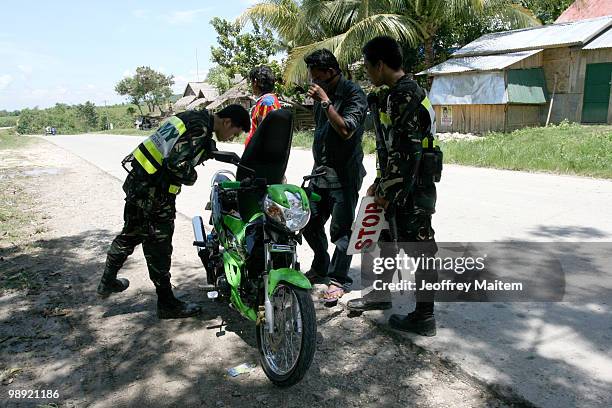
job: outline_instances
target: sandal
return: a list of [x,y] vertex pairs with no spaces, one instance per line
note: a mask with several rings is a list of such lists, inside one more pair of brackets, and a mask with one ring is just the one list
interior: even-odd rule
[[[337,303],[340,298],[346,293],[342,287],[335,284],[330,284],[327,290],[323,294],[321,301],[327,304]],[[331,295],[332,297],[328,297]]]

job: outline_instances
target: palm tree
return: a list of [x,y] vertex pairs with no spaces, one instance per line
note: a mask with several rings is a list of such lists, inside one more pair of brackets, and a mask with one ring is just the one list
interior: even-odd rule
[[430,67],[434,59],[434,47],[435,35],[444,24],[459,18],[467,18],[471,15],[487,15],[493,20],[498,20],[513,28],[535,25],[540,23],[530,11],[508,0],[306,0],[264,0],[246,10],[239,19],[244,23],[249,20],[257,21],[274,29],[280,37],[289,54],[284,74],[286,82],[303,83],[308,75],[302,58],[316,49],[327,48],[334,52],[343,70],[360,59],[362,45],[370,39],[379,35],[390,35],[402,43],[414,47],[423,42],[426,66]]
[[436,35],[443,25],[455,20],[467,21],[474,18],[486,17],[500,29],[522,28],[541,24],[531,11],[509,0],[398,0],[393,3],[398,12],[410,16],[419,23],[422,29],[427,34],[423,37],[424,57],[424,63],[427,68],[432,67],[434,60],[434,43]]
[[362,45],[374,36],[381,35],[390,35],[405,43],[415,45],[425,33],[421,32],[418,25],[408,17],[388,12],[392,7],[392,0],[361,1],[351,0],[325,1],[321,0],[305,0],[301,2],[290,0],[265,0],[246,10],[240,18],[243,23],[250,19],[272,27],[279,35],[282,42],[287,48],[289,54],[284,74],[286,82],[303,83],[308,76],[303,60],[304,56],[317,49],[328,48],[336,55],[342,68],[347,69],[349,65],[360,59]]

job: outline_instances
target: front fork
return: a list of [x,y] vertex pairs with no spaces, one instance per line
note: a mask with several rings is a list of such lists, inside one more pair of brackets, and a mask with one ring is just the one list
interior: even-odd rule
[[292,267],[299,271],[299,265],[297,261],[297,249],[296,245],[285,245],[270,243],[264,243],[264,252],[265,268],[266,272],[263,276],[264,284],[264,321],[267,329],[270,334],[274,333],[274,309],[270,299],[271,295],[269,291],[269,279],[268,272],[273,268],[271,253],[292,253]]

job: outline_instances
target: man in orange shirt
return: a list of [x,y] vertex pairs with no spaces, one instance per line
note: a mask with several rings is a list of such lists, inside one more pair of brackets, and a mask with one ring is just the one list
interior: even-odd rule
[[248,145],[258,126],[269,112],[281,108],[281,106],[277,96],[273,93],[275,85],[275,75],[268,66],[262,65],[252,69],[249,74],[249,79],[251,83],[253,93],[258,97],[257,101],[251,112],[251,126],[249,134],[245,142],[245,146]]

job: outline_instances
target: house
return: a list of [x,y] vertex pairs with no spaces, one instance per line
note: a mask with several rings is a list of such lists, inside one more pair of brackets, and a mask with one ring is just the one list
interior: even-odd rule
[[[210,104],[206,108],[212,111],[217,111],[230,104],[238,104],[249,110],[255,105],[257,98],[253,96],[247,80],[242,79],[227,91],[219,96]],[[289,98],[283,98],[279,98],[282,108],[291,110],[293,114],[293,123],[295,129],[314,129],[314,120],[312,112],[312,101],[310,98],[310,108],[306,105],[297,103]]]
[[188,110],[194,109],[198,106],[202,105],[205,106],[217,98],[219,94],[215,87],[205,82],[189,82],[186,87],[182,97],[175,102],[173,106],[175,111]]
[[577,0],[558,17],[555,23],[560,23],[576,21],[587,19],[607,16],[612,15],[612,1],[608,0]]
[[241,80],[224,93],[216,97],[206,108],[212,111],[219,110],[230,104],[238,104],[244,107],[248,110],[255,104],[256,98],[252,94],[247,79],[241,79]]
[[481,133],[489,131],[509,131],[527,126],[543,125],[548,122],[557,123],[565,119],[573,122],[594,123],[612,123],[612,107],[610,103],[610,82],[612,74],[612,15],[603,17],[489,34],[483,36],[453,53],[452,58],[416,75],[430,75],[433,80],[429,96],[438,118],[438,130],[444,132],[448,131]]

